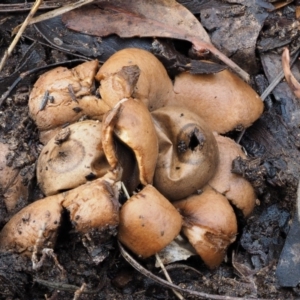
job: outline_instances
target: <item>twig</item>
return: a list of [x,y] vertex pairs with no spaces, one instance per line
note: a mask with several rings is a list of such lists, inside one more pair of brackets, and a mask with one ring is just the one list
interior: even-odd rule
[[298,182],[297,195],[297,206],[296,210],[297,208],[298,219],[300,222],[300,181]]
[[219,50],[212,44],[201,40],[197,37],[192,37],[190,40],[193,44],[195,50],[198,51],[204,47],[207,50],[211,52],[214,56],[222,61],[229,67],[237,74],[246,82],[248,83],[250,80],[250,75],[246,72],[234,62]]
[[130,196],[123,182],[121,182],[121,187],[127,199],[127,201],[130,197]]
[[32,19],[28,25],[34,24],[39,22],[47,20],[63,14],[76,8],[78,8],[85,5],[93,2],[95,0],[80,0],[74,3],[71,3],[59,8],[46,13],[40,15]]
[[60,62],[45,66],[32,69],[33,70],[26,71],[20,74],[18,78],[12,83],[8,90],[4,93],[3,94],[0,99],[0,107],[4,102],[16,86],[26,77],[32,74],[38,73],[40,71],[58,66],[59,66],[72,63],[83,62],[87,60],[79,59],[75,59],[73,60],[66,61],[64,62]]
[[[271,83],[262,94],[260,97],[262,100],[263,101],[266,99],[273,90],[280,82],[284,77],[284,72],[282,71],[280,71],[276,77],[275,77]],[[295,54],[291,60],[290,66],[292,66],[296,60],[300,52],[300,51],[299,47],[295,53]],[[243,129],[239,135],[236,141],[236,143],[240,143],[241,140],[245,132],[245,129]]]
[[[156,259],[160,266],[165,276],[168,281],[168,282],[173,283],[170,276],[169,275],[165,267],[158,254],[156,253],[155,255]],[[182,300],[184,299],[182,295],[177,291],[174,289],[172,289],[173,293],[178,297],[178,299]]]
[[[182,288],[159,277],[158,277],[146,269],[135,260],[124,248],[119,241],[118,243],[121,254],[127,262],[139,272],[145,276],[162,285],[175,290],[195,296],[196,296],[202,299],[224,300],[245,300],[245,298],[226,296],[209,294],[192,290]],[[262,299],[258,298],[255,300],[271,300],[269,299]]]
[[[34,3],[29,3],[25,1],[23,3],[5,4],[0,4],[0,12],[2,13],[13,12],[17,12],[30,11]],[[53,2],[48,1],[40,5],[39,10],[44,9],[42,10],[47,10],[60,7],[63,5],[57,1]]]
[[[62,290],[66,291],[75,292],[79,290],[80,288],[80,287],[73,285],[60,282],[47,281],[42,279],[36,278],[35,277],[34,281],[42,285],[52,289]],[[82,294],[95,294],[99,292],[100,290],[101,289],[94,290],[90,290],[84,289],[82,292]]]
[[73,300],[78,300],[82,294],[83,294],[86,287],[86,283],[83,283],[81,287],[75,291],[74,295]]
[[[273,80],[269,86],[266,89],[261,96],[261,99],[264,101],[273,90],[280,82],[284,77],[284,73],[282,70]],[[298,56],[300,51],[299,48],[298,49],[293,56],[291,60],[290,66],[292,66],[296,60]]]
[[0,63],[0,71],[2,71],[6,61],[11,54],[13,50],[18,42],[25,29],[43,1],[44,0],[36,0],[35,4],[32,7],[28,15],[21,26],[12,42],[9,47],[5,52]]

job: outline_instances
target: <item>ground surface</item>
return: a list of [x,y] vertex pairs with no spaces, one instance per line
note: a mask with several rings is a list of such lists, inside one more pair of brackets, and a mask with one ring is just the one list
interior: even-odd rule
[[[259,200],[251,217],[247,220],[239,219],[239,235],[236,242],[230,247],[227,259],[220,267],[213,271],[208,270],[197,256],[167,267],[174,283],[183,288],[213,294],[235,297],[274,299],[297,299],[300,295],[298,287],[281,287],[275,273],[281,252],[284,245],[295,210],[296,194],[299,170],[299,104],[285,83],[280,83],[266,100],[264,114],[244,135],[241,141],[251,159],[251,163],[241,166],[243,173],[255,186]],[[154,282],[132,268],[121,256],[114,238],[105,246],[108,256],[101,264],[95,265],[78,237],[71,229],[71,224],[65,222],[61,228],[55,252],[63,270],[50,258],[46,259],[42,268],[33,271],[31,261],[14,254],[0,253],[0,299],[46,299],[73,299],[75,290],[85,283],[90,294],[81,294],[79,299],[175,299],[174,294],[167,288]],[[281,69],[280,55],[283,45],[288,45],[293,50],[297,49],[299,35],[295,15],[295,6],[291,4],[277,11],[269,12],[267,3],[258,1],[214,1],[185,1],[184,4],[201,19],[202,23],[209,32],[213,42],[219,49],[238,63],[240,67],[251,73],[253,87],[261,94]],[[10,143],[10,164],[19,169],[29,190],[29,197],[18,204],[14,212],[8,214],[0,194],[0,228],[6,223],[13,213],[33,201],[43,197],[36,184],[35,171],[35,163],[42,147],[38,140],[38,132],[33,122],[28,115],[27,100],[33,84],[42,70],[25,77],[0,106],[0,142]],[[79,49],[76,44],[74,53],[69,53],[67,37],[75,33],[58,31],[63,24],[59,23],[53,32],[48,30],[49,38],[57,31],[64,42],[61,48],[49,44],[43,37],[47,32],[43,26],[29,28],[9,59],[5,68],[0,75],[0,96],[4,94],[22,72],[48,65],[76,59],[91,55],[103,61],[118,49],[130,46],[137,46],[156,52],[152,39],[131,39],[123,41],[115,36],[104,41],[98,53],[86,53],[87,48]],[[9,12],[8,14],[0,13],[0,58],[11,41],[10,33],[12,28],[24,20],[25,12]],[[139,262],[150,271],[162,277],[152,258]],[[190,45],[176,41],[175,46],[180,53],[187,54]],[[175,68],[173,60],[163,59],[172,77]],[[197,299],[194,295],[184,294],[186,299]],[[232,133],[230,137],[237,138],[240,133]],[[67,66],[74,66],[79,62],[69,62]],[[297,64],[294,70],[297,77]]]

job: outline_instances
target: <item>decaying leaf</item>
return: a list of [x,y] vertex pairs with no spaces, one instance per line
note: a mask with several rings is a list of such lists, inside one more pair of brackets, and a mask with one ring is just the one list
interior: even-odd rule
[[288,48],[286,48],[283,50],[282,57],[282,66],[284,73],[286,81],[296,97],[300,99],[300,85],[292,73],[290,67],[290,57]]
[[287,0],[283,1],[278,1],[274,3],[273,2],[274,10],[277,10],[278,9],[286,6],[292,2],[294,1],[292,0]]
[[232,61],[212,45],[208,35],[200,23],[191,12],[174,0],[125,1],[117,0],[112,2],[108,1],[97,1],[95,4],[86,6],[69,12],[63,15],[62,18],[67,27],[76,31],[98,36],[106,36],[111,34],[115,34],[125,38],[137,36],[144,37],[162,37],[186,40],[192,43],[194,48],[199,54],[208,52],[209,51],[221,60],[241,76],[244,80],[249,81],[249,75],[245,72]]

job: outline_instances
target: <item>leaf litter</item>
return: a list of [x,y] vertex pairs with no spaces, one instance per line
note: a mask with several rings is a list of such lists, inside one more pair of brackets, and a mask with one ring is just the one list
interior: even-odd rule
[[221,52],[211,44],[209,37],[199,21],[183,6],[173,0],[125,1],[118,0],[113,2],[107,1],[98,1],[94,4],[82,7],[64,14],[62,19],[68,28],[91,35],[102,36],[106,36],[112,34],[116,34],[124,38],[139,36],[140,37],[158,37],[179,39],[191,42],[196,52],[200,55],[206,54],[210,52],[241,76],[245,81],[249,81],[249,75]]

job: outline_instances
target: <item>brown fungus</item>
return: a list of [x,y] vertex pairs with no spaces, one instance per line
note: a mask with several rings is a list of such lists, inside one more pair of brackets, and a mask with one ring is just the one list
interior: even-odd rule
[[[100,81],[100,93],[102,98],[112,109],[120,100],[131,96],[143,102],[150,111],[154,110],[165,105],[170,97],[173,93],[172,83],[164,67],[154,55],[147,51],[140,49],[129,48],[118,51],[114,54],[105,62],[96,75],[96,79]],[[138,71],[139,75],[138,80],[136,79]],[[133,85],[135,89],[131,89]]]
[[114,141],[117,138],[134,152],[138,166],[140,182],[144,185],[151,184],[153,181],[153,177],[158,154],[158,142],[156,133],[150,113],[144,104],[136,99],[130,98],[126,98],[118,102],[118,103],[115,107],[104,116],[102,133],[103,137],[103,149],[110,164],[115,169],[121,160],[116,153]]
[[10,220],[4,227],[0,233],[0,249],[6,251],[11,251],[20,253],[31,258],[35,246],[42,248],[53,248],[56,242],[57,232],[61,222],[61,215],[63,210],[61,203],[63,199],[63,195],[57,195],[38,200],[27,206],[13,216]]
[[8,155],[10,151],[9,149],[9,145],[0,142],[0,195],[3,196],[4,201],[7,211],[11,212],[15,209],[18,202],[22,199],[26,200],[28,196],[28,189],[22,182],[22,177],[19,169],[15,169],[8,165],[7,155]]
[[174,105],[184,107],[199,115],[210,127],[214,131],[221,133],[225,133],[234,130],[241,130],[250,126],[253,122],[259,118],[263,111],[263,102],[255,91],[246,83],[228,70],[225,70],[214,74],[198,75],[193,75],[186,72],[182,73],[175,78],[174,87],[174,97],[170,99],[168,105]]
[[210,129],[201,118],[192,112],[184,108],[178,107],[165,107],[152,112],[152,114],[159,141],[159,153],[154,178],[154,186],[166,197],[172,201],[180,200],[196,192],[206,184],[212,177],[216,170],[218,162],[218,147],[214,136]]
[[206,187],[202,194],[192,196],[184,200],[173,203],[183,216],[184,221],[183,228],[183,232],[202,259],[210,269],[218,267],[225,257],[226,251],[229,245],[235,241],[237,233],[237,222],[235,214],[227,199],[222,195],[209,187]]
[[64,193],[64,200],[62,203],[63,207],[69,211],[70,215],[70,219],[75,228],[76,231],[84,234],[88,233],[92,230],[104,231],[111,227],[116,227],[119,222],[119,205],[118,198],[119,194],[118,189],[115,183],[116,178],[116,174],[108,172],[105,176],[80,186],[75,189]]
[[43,149],[38,159],[37,166],[37,178],[39,186],[45,195],[52,195],[64,190],[68,190],[76,187],[86,182],[103,176],[109,168],[109,165],[104,154],[102,147],[102,140],[101,136],[102,124],[97,121],[87,120],[81,122],[75,123],[63,129],[54,137],[53,137]]
[[[105,176],[80,186],[70,191],[47,197],[36,201],[24,208],[12,217],[4,227],[0,233],[0,250],[16,252],[30,257],[35,251],[38,253],[44,248],[54,248],[64,208],[68,210],[70,219],[75,229],[83,239],[86,234],[91,241],[92,236],[96,236],[96,242],[101,243],[116,234],[116,228],[119,222],[119,213],[118,190],[115,184],[118,174],[109,172]],[[92,250],[93,246],[88,248]]]
[[144,189],[130,198],[122,207],[120,211],[120,222],[118,234],[119,240],[132,251],[141,257],[146,258],[158,252],[168,245],[179,233],[182,225],[182,219],[180,215],[173,205],[151,185],[147,185]]
[[233,160],[238,157],[246,158],[246,156],[239,145],[229,138],[215,134],[218,145],[220,154],[220,161],[218,165],[217,170],[215,174],[208,184],[220,193],[227,197],[228,200],[234,205],[241,210],[246,218],[251,213],[254,208],[256,201],[256,195],[251,183],[241,176],[242,175],[235,174],[231,172]]
[[103,114],[110,108],[101,100],[92,95],[92,90],[94,81],[94,77],[98,68],[98,61],[94,60],[83,63],[72,69],[68,69],[64,67],[59,67],[51,70],[41,75],[34,85],[33,89],[30,95],[29,104],[30,116],[35,122],[40,132],[40,138],[42,142],[46,144],[49,139],[58,131],[51,133],[55,128],[68,123],[72,123],[78,120],[85,115],[97,119],[101,119]]

